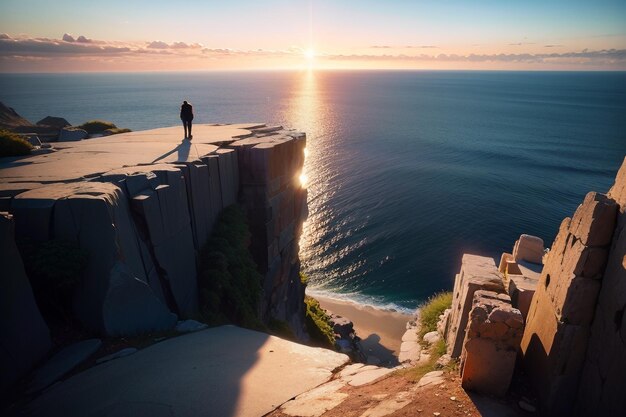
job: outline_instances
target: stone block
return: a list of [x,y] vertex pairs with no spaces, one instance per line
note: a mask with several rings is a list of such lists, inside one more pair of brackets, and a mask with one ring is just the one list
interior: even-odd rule
[[486,290],[500,293],[504,292],[502,280],[502,276],[498,270],[492,258],[474,255],[464,254],[462,260],[462,265],[461,270],[455,280],[452,308],[450,315],[450,323],[448,333],[446,337],[448,349],[448,353],[454,358],[460,357],[469,313],[472,307],[472,302],[475,291],[480,290]]
[[66,142],[79,141],[88,137],[88,132],[82,129],[74,128],[69,127],[68,129],[67,127],[60,130],[57,142]]
[[608,196],[616,201],[620,206],[620,210],[622,213],[625,211],[626,203],[626,156],[618,172],[614,184],[609,191]]
[[583,202],[577,209],[571,221],[570,229],[572,234],[582,241],[584,245],[589,247],[600,246],[605,246],[610,243],[614,230],[618,207],[615,201],[602,194],[594,192],[590,192],[586,196]]
[[185,180],[186,190],[190,212],[190,217],[195,247],[198,251],[205,244],[211,232],[213,223],[211,213],[210,191],[209,184],[209,169],[206,164],[197,162],[193,163],[188,163],[180,166]]
[[51,346],[49,330],[41,315],[35,300],[29,280],[26,275],[20,254],[14,240],[14,224],[12,216],[7,213],[0,213],[0,263],[2,270],[0,284],[2,288],[0,292],[0,349],[2,353],[0,357],[0,398],[17,379],[23,376],[39,361],[45,356]]
[[515,244],[513,250],[513,257],[516,262],[522,261],[526,261],[538,264],[542,264],[542,259],[544,252],[544,243],[542,239],[533,235],[522,234]]

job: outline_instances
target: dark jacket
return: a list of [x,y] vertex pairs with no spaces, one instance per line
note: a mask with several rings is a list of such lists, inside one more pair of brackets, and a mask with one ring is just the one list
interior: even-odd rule
[[181,107],[180,116],[181,120],[188,121],[193,120],[193,108],[191,104],[183,104]]

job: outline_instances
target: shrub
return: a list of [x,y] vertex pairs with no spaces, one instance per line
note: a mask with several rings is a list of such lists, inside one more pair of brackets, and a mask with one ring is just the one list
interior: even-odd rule
[[210,324],[221,324],[230,322],[246,327],[257,329],[264,329],[258,316],[258,302],[261,290],[262,275],[258,272],[256,266],[248,249],[250,234],[245,215],[239,206],[233,205],[223,210],[214,228],[212,235],[200,252],[199,258],[198,279],[201,306],[200,311],[203,320]]
[[103,136],[108,136],[116,134],[125,133],[131,132],[131,129],[125,128],[111,128],[103,131],[102,132]]
[[26,271],[33,287],[33,291],[40,307],[49,318],[70,321],[72,309],[72,298],[74,291],[82,279],[82,275],[88,261],[88,253],[79,247],[77,243],[61,240],[51,240],[37,244],[27,241],[22,241],[19,245]]
[[28,155],[33,147],[30,143],[22,138],[18,135],[12,132],[5,130],[0,130],[0,157],[19,156]]
[[452,299],[452,292],[442,292],[432,296],[419,310],[420,332],[420,338],[424,336],[426,333],[437,330],[437,324],[440,316],[446,309],[451,307]]
[[301,283],[305,286],[308,284],[309,278],[307,275],[302,272],[300,272],[299,275]]
[[117,129],[116,125],[110,122],[99,120],[92,120],[87,122],[86,122],[81,125],[74,127],[82,129],[86,131],[90,134],[101,133],[108,129]]
[[324,309],[322,308],[317,300],[309,296],[305,296],[306,311],[305,316],[305,322],[307,330],[313,341],[317,342],[323,346],[333,348],[335,343],[335,338],[333,328],[330,322],[330,318]]

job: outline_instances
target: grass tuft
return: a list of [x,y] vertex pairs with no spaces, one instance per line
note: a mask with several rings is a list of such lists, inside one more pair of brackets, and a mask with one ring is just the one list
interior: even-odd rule
[[451,307],[452,299],[452,292],[442,292],[432,296],[424,305],[420,307],[419,312],[420,329],[419,334],[421,339],[426,333],[437,330],[437,324],[440,316],[446,309]]
[[30,143],[18,135],[14,133],[7,130],[0,130],[0,157],[20,156],[24,155],[28,155],[33,147]]
[[82,129],[86,131],[90,134],[102,133],[108,129],[117,129],[117,126],[113,123],[101,120],[91,120],[80,125],[74,127]]

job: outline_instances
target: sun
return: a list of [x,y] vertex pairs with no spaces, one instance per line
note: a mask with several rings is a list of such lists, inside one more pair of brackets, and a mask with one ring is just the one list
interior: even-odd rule
[[306,50],[305,49],[304,54],[305,58],[310,61],[313,61],[316,55],[315,51],[311,48],[310,48]]

